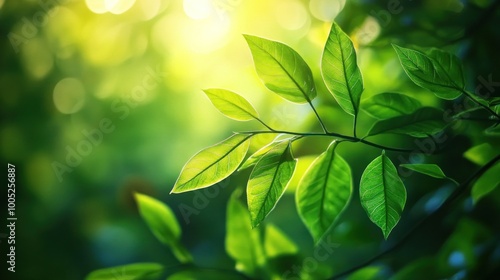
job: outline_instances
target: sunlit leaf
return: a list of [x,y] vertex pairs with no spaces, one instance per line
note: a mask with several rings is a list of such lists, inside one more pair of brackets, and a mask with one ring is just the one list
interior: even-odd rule
[[436,178],[441,179],[446,179],[450,180],[456,184],[458,185],[458,183],[452,179],[445,175],[441,168],[438,165],[434,164],[401,164],[400,166],[416,172]]
[[[248,278],[240,275],[235,271],[233,272],[229,270],[227,271],[217,271],[209,269],[204,269],[190,268],[192,269],[177,272],[167,278],[167,280],[220,280],[225,279],[244,280]],[[121,280],[120,278],[116,280]]]
[[430,107],[423,107],[409,115],[403,115],[376,122],[371,128],[368,133],[369,136],[385,133],[401,134],[408,135],[419,138],[423,138],[435,134],[444,130],[447,124],[443,119],[443,112],[437,109]]
[[324,48],[321,65],[321,71],[326,85],[342,109],[346,112],[352,115],[356,115],[359,110],[360,97],[363,91],[363,82],[361,72],[357,65],[356,53],[352,42],[349,37],[345,34],[339,26],[334,22],[332,25],[331,30]]
[[264,261],[264,256],[260,236],[258,230],[253,230],[251,226],[249,213],[245,206],[239,201],[236,191],[230,198],[228,202],[226,218],[226,231],[225,246],[227,254],[236,261],[236,269],[250,275],[254,275],[257,269]]
[[350,275],[349,276],[346,280],[364,280],[368,279],[372,280],[383,279],[382,277],[378,276],[382,270],[382,268],[381,267],[373,266],[369,266],[358,270]]
[[221,113],[230,118],[235,120],[242,121],[248,121],[253,119],[257,119],[259,116],[255,109],[246,99],[239,95],[231,91],[222,89],[208,89],[204,91],[210,100],[213,104]]
[[254,165],[270,150],[275,146],[281,142],[279,141],[274,141],[265,146],[258,150],[245,160],[238,170],[243,170]]
[[432,92],[437,96],[443,99],[454,99],[461,95],[465,87],[464,77],[461,64],[458,58],[452,54],[436,49],[431,49],[427,54],[414,50],[393,45],[402,66],[407,75],[415,84]]
[[92,272],[84,279],[89,280],[111,280],[122,279],[145,280],[155,280],[159,278],[163,272],[164,268],[161,264],[153,263],[134,263],[136,264],[131,264],[101,269]]
[[252,53],[257,73],[266,86],[268,88],[282,97],[290,101],[298,103],[304,103],[309,102],[316,97],[316,90],[311,70],[301,56],[294,50],[285,44],[250,35],[244,35]]
[[332,143],[327,150],[315,159],[304,175],[297,190],[296,199],[297,209],[302,220],[317,243],[338,218],[348,204],[351,196],[353,186],[351,170],[347,162],[339,155],[335,153],[336,143]]
[[271,258],[276,257],[282,255],[292,255],[298,253],[298,248],[296,244],[278,228],[272,224],[267,224],[265,230],[265,239],[264,246],[265,252],[267,257]]
[[199,152],[188,161],[183,168],[177,180],[171,193],[180,193],[190,191],[207,187],[219,182],[231,175],[236,170],[243,160],[245,156],[249,146],[248,140],[252,135],[236,134],[215,145],[205,149]]
[[500,164],[497,164],[491,168],[487,171],[474,183],[471,191],[471,195],[474,203],[476,203],[482,198],[493,191],[500,186]]
[[395,93],[382,93],[374,96],[363,102],[362,109],[371,116],[378,119],[386,119],[402,115],[406,115],[412,113],[422,106],[418,100],[403,94]]
[[140,215],[158,240],[162,243],[171,247],[174,254],[179,261],[184,263],[191,262],[192,258],[188,251],[180,243],[181,229],[177,220],[172,210],[165,204],[158,200],[143,194],[136,193],[135,198],[137,202]]
[[287,185],[293,174],[295,168],[296,162],[291,153],[290,141],[283,141],[267,152],[258,162],[254,168],[250,176],[247,187],[247,198],[250,214],[252,227],[256,227],[272,210],[284,192]]
[[373,160],[366,168],[362,175],[360,186],[360,197],[361,203],[371,221],[381,228],[385,239],[386,239],[399,220],[406,201],[406,190],[403,183],[399,177],[396,168],[389,158],[388,158],[383,151],[382,155]]
[[500,149],[497,148],[488,143],[484,143],[477,145],[469,149],[464,153],[464,157],[474,163],[478,165],[484,165],[494,158],[494,157],[500,153]]

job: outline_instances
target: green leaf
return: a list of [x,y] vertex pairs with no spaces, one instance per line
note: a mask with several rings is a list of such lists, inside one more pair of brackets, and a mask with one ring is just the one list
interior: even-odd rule
[[478,165],[484,165],[494,158],[495,156],[499,154],[500,150],[499,151],[497,147],[493,147],[491,144],[487,143],[484,143],[477,145],[469,149],[464,153],[464,157],[470,161]]
[[399,116],[384,120],[379,121],[374,124],[368,132],[368,136],[371,136],[383,133],[403,134],[419,138],[423,138],[435,134],[444,130],[447,124],[443,119],[443,111],[430,107],[423,107],[411,114]]
[[376,95],[363,102],[363,106],[362,108],[366,113],[375,118],[380,119],[386,119],[402,115],[406,115],[412,113],[421,107],[421,103],[416,99],[402,94],[394,93],[382,93],[377,95]]
[[393,45],[402,66],[407,75],[415,84],[432,92],[440,98],[450,100],[459,97],[462,93],[465,87],[464,77],[461,64],[458,58],[452,54],[436,49],[431,49],[427,54],[414,50],[405,48],[395,45]]
[[274,141],[265,146],[258,150],[254,153],[246,160],[244,162],[240,167],[238,170],[243,170],[254,165],[270,150],[275,146],[281,142],[282,141]]
[[496,164],[482,175],[474,184],[471,191],[471,195],[474,203],[476,203],[482,198],[493,191],[500,186],[499,173],[500,175],[500,164]]
[[177,220],[172,210],[165,204],[158,200],[143,194],[135,193],[135,198],[137,202],[140,215],[158,240],[162,243],[171,247],[174,254],[179,261],[183,263],[187,263],[192,261],[192,257],[186,249],[180,243],[181,229]]
[[223,180],[232,174],[236,170],[243,160],[249,147],[249,142],[247,141],[252,135],[239,134],[235,134],[219,143],[203,150],[194,155],[184,166],[177,180],[171,193],[180,193],[208,187]]
[[321,71],[326,85],[342,109],[349,114],[356,116],[359,110],[360,97],[363,91],[363,82],[361,72],[357,65],[356,53],[352,42],[349,38],[335,22],[333,22],[330,33],[324,48],[321,65]]
[[400,166],[416,172],[436,178],[441,179],[447,179],[453,182],[457,185],[460,185],[454,180],[446,176],[439,166],[435,164],[401,164]]
[[131,264],[101,269],[92,272],[84,279],[89,280],[114,280],[118,279],[149,280],[158,279],[164,271],[164,267],[160,264],[154,263],[134,263],[136,264]]
[[236,191],[230,198],[227,207],[226,232],[225,246],[227,254],[236,261],[236,269],[250,275],[255,275],[258,268],[264,261],[264,255],[259,232],[256,230],[252,230],[249,213],[245,206],[237,199],[238,195]]
[[267,88],[268,88],[282,97],[292,102],[299,103],[304,103],[312,101],[317,95],[311,70],[301,56],[294,50],[285,44],[250,35],[244,35],[252,53],[257,73]]
[[267,257],[272,258],[283,255],[292,255],[297,254],[299,250],[296,244],[278,228],[272,224],[267,224],[265,230],[265,238],[264,247]]
[[254,168],[250,176],[247,187],[247,200],[250,213],[252,227],[257,227],[272,210],[284,192],[286,187],[292,176],[296,165],[296,162],[291,153],[290,141],[284,141],[275,146],[264,155],[258,162]]
[[372,280],[381,279],[385,279],[382,277],[378,275],[381,274],[382,269],[381,267],[373,266],[369,266],[358,270],[351,274],[346,280],[364,280],[368,279]]
[[239,95],[231,91],[222,89],[208,89],[204,91],[210,100],[213,104],[221,113],[230,118],[235,120],[242,121],[248,121],[254,119],[258,119],[259,116],[257,111],[255,109],[246,99]]
[[328,230],[337,220],[348,204],[351,197],[353,187],[351,170],[347,162],[339,155],[335,153],[336,142],[333,142],[325,152],[315,159],[302,178],[297,191],[296,198],[296,202],[299,214],[302,220],[310,232],[314,239],[315,243],[318,243]]
[[[240,275],[235,272],[229,271],[217,271],[206,269],[200,269],[192,268],[192,269],[181,271],[169,276],[166,280],[201,280],[199,279],[208,280],[217,280],[226,279],[243,280],[248,279],[242,275]],[[120,278],[115,280],[121,280]]]
[[361,203],[371,221],[381,228],[385,239],[386,239],[399,220],[406,201],[406,190],[403,183],[399,177],[396,168],[389,158],[388,158],[383,151],[382,155],[373,160],[367,167],[363,173],[360,184],[360,197]]

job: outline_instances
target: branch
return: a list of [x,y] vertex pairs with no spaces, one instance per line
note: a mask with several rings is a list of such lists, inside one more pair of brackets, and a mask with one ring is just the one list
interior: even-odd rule
[[413,234],[430,220],[430,218],[442,213],[451,205],[463,194],[471,188],[472,184],[476,180],[499,161],[500,161],[500,155],[498,155],[490,161],[476,172],[463,183],[457,187],[453,193],[448,197],[444,203],[439,206],[439,208],[416,224],[413,228],[409,231],[396,243],[391,247],[382,252],[359,264],[353,267],[330,278],[330,280],[338,279],[362,268],[367,266],[377,260],[381,259],[381,258],[402,246]]

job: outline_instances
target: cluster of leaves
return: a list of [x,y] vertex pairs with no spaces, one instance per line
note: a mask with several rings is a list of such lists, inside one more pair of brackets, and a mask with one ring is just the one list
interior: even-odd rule
[[[267,88],[290,102],[310,105],[323,131],[319,132],[299,132],[275,130],[263,121],[254,107],[240,95],[224,89],[207,89],[205,93],[217,109],[227,117],[240,121],[256,120],[267,129],[236,133],[219,143],[197,153],[184,166],[171,193],[181,193],[209,187],[225,179],[235,172],[252,168],[246,188],[247,210],[239,200],[238,188],[228,202],[226,251],[236,262],[236,273],[233,278],[255,277],[264,263],[276,256],[295,253],[298,247],[272,224],[264,225],[264,242],[259,232],[253,229],[261,224],[278,203],[294,173],[297,161],[292,152],[292,142],[306,137],[323,136],[331,137],[331,144],[311,164],[300,180],[295,196],[298,213],[317,245],[339,220],[351,200],[354,184],[350,164],[335,151],[342,142],[353,142],[378,148],[382,153],[369,163],[362,174],[359,184],[359,199],[369,219],[381,229],[386,240],[400,219],[406,203],[407,193],[396,167],[384,151],[409,152],[419,150],[388,147],[366,139],[379,134],[401,134],[416,138],[428,138],[452,126],[453,122],[477,111],[485,111],[494,125],[486,129],[486,133],[498,133],[500,108],[498,99],[488,100],[467,91],[461,63],[455,55],[436,49],[421,51],[394,45],[394,49],[407,76],[417,85],[432,92],[439,98],[450,100],[465,96],[478,105],[445,120],[443,110],[424,106],[416,99],[401,93],[383,93],[372,96],[361,103],[361,96],[364,90],[362,74],[357,64],[356,52],[350,38],[333,22],[322,56],[321,71],[325,85],[342,109],[354,118],[352,135],[344,135],[328,130],[312,102],[318,96],[311,69],[297,52],[285,44],[253,36],[244,35],[253,57],[257,73]],[[143,195],[136,195],[141,214],[157,238],[171,249],[182,264],[192,263],[192,257],[179,241],[181,230],[171,210],[159,201]],[[449,180],[460,187],[457,182],[445,175],[437,164],[400,164],[401,167],[436,178]],[[472,194],[475,201],[496,188],[489,183],[498,165],[484,173],[473,187]],[[224,272],[192,268],[172,275],[169,279],[183,279],[203,274],[203,279],[222,279]],[[474,162],[483,165],[493,158],[485,145],[479,145],[468,151],[465,156]],[[364,137],[357,137],[357,118],[361,109],[377,120]],[[139,276],[133,279],[147,279],[150,274],[157,278],[163,267],[157,264],[142,264],[142,270],[133,265],[128,268]],[[260,134],[275,134],[277,138],[247,157],[251,139]],[[110,268],[89,274],[88,280],[109,279]],[[277,271],[267,271],[265,277],[280,276]]]
[[[304,133],[275,130],[265,123],[251,104],[239,94],[223,89],[209,89],[204,91],[215,107],[223,114],[230,118],[241,121],[256,120],[265,126],[268,130],[237,133],[217,144],[201,151],[190,159],[184,167],[171,193],[180,193],[208,187],[226,178],[237,170],[253,168],[246,189],[247,202],[252,227],[258,226],[277,204],[292,177],[296,164],[291,147],[292,142],[305,137],[321,135],[331,136],[333,141],[326,151],[317,157],[305,173],[297,188],[296,197],[297,208],[302,219],[317,243],[339,218],[351,199],[354,185],[349,164],[334,150],[344,141],[357,142],[382,148],[382,154],[371,162],[364,171],[359,185],[360,201],[371,221],[381,228],[383,234],[386,239],[398,222],[406,202],[406,190],[391,159],[384,154],[384,149],[399,150],[370,142],[366,138],[381,134],[403,134],[418,138],[430,137],[446,129],[451,123],[444,120],[442,109],[422,106],[418,100],[406,95],[397,93],[382,93],[367,99],[361,108],[361,96],[364,89],[362,75],[357,63],[356,52],[352,42],[337,24],[333,23],[324,50],[321,63],[321,71],[325,85],[343,110],[354,118],[353,135],[349,136],[328,131],[312,102],[317,95],[311,69],[297,52],[285,44],[253,36],[244,35],[252,53],[257,73],[267,88],[287,100],[298,104],[309,103],[323,129],[323,133]],[[404,71],[415,84],[432,92],[439,98],[451,100],[464,94],[479,104],[472,110],[485,109],[498,119],[498,99],[489,102],[466,91],[465,80],[460,61],[452,54],[436,49],[424,52],[393,45]],[[245,159],[252,136],[263,133],[273,133],[277,135],[276,139]],[[357,118],[360,108],[377,119],[365,137],[358,138],[356,134]],[[438,178],[447,178],[438,166],[433,164],[405,164],[403,167]],[[493,133],[498,128],[498,121],[486,131]]]

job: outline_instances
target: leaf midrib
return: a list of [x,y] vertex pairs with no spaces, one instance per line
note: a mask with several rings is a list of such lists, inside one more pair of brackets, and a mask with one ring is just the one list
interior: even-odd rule
[[[260,49],[274,60],[292,81],[295,85],[300,91],[308,103],[311,103],[311,100],[304,91],[295,80],[291,75],[277,59],[269,52],[265,49],[258,45],[254,42],[251,43]],[[295,53],[294,55],[294,60],[295,58]]]
[[216,161],[212,163],[205,168],[201,171],[197,173],[197,174],[187,181],[183,183],[177,188],[182,188],[180,187],[184,186],[193,180],[198,177],[203,173],[214,165],[221,161],[222,159],[226,157],[233,151],[237,148],[244,142],[249,139],[252,135],[250,135],[246,137],[227,152]]
[[334,151],[332,151],[332,156],[331,154],[330,160],[327,167],[327,175],[323,185],[322,192],[320,207],[320,211],[318,215],[320,219],[320,223],[321,227],[323,227],[323,223],[324,207],[325,196],[326,191],[326,187],[330,178],[328,175],[329,172],[333,162],[335,155]]
[[265,195],[263,202],[263,203],[260,207],[258,212],[257,213],[257,217],[259,217],[264,209],[265,205],[271,191],[271,189],[277,177],[278,172],[280,168],[285,162],[283,159],[285,157],[287,149],[289,148],[289,143],[286,148],[285,148],[283,152],[280,156],[275,169],[276,169],[274,173],[273,171],[273,176],[271,182],[268,189],[266,190]]

